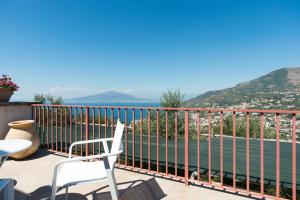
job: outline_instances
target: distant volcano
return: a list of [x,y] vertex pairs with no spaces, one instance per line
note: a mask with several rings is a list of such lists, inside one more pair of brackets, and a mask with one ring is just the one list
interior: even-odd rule
[[93,95],[81,97],[74,98],[70,99],[66,99],[65,101],[71,103],[83,102],[86,103],[98,103],[103,102],[101,103],[120,102],[148,102],[151,100],[147,99],[144,99],[133,96],[129,94],[113,91],[109,91],[105,92]]

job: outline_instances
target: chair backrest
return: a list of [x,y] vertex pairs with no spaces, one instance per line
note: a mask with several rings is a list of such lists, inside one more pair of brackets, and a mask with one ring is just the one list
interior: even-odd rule
[[[115,153],[123,149],[122,140],[122,138],[124,130],[124,124],[121,123],[118,118],[117,123],[117,125],[115,130],[114,137],[111,148],[110,153]],[[115,161],[116,163],[117,156],[113,156],[109,157],[109,163],[111,168],[113,168]]]

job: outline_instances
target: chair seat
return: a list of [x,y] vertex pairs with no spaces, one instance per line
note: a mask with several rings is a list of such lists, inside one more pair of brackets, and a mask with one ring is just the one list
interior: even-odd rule
[[59,168],[57,176],[57,180],[56,184],[59,188],[60,187],[77,184],[86,182],[90,182],[99,181],[107,178],[107,174],[104,166],[104,162],[102,160],[100,161],[93,161],[89,162],[79,161],[75,161],[67,163],[65,163]]

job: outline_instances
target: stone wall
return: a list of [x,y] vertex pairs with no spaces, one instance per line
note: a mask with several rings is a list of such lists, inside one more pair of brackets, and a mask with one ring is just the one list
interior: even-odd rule
[[32,119],[32,106],[31,108],[32,102],[10,102],[8,103],[0,103],[0,139],[4,139],[9,129],[8,123],[13,121],[20,120],[25,120]]

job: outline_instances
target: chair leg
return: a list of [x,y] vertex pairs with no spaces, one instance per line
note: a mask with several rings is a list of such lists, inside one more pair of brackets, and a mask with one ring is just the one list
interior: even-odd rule
[[115,178],[114,173],[113,174],[110,170],[107,175],[108,175],[108,182],[110,187],[112,198],[112,200],[118,200],[119,196],[118,190],[117,187]]
[[51,200],[55,200],[56,190],[57,192],[56,184],[55,186],[53,183],[52,188]]
[[68,200],[68,185],[65,190],[65,200]]
[[14,183],[12,179],[8,179],[7,182],[7,184],[5,188],[4,189],[4,199],[10,200],[14,200],[14,191],[13,186],[14,188]]
[[116,182],[114,174],[111,170],[109,166],[109,163],[107,158],[105,156],[104,161],[104,163],[107,175],[108,181],[109,186],[111,191],[112,200],[118,200],[119,194],[117,188]]

